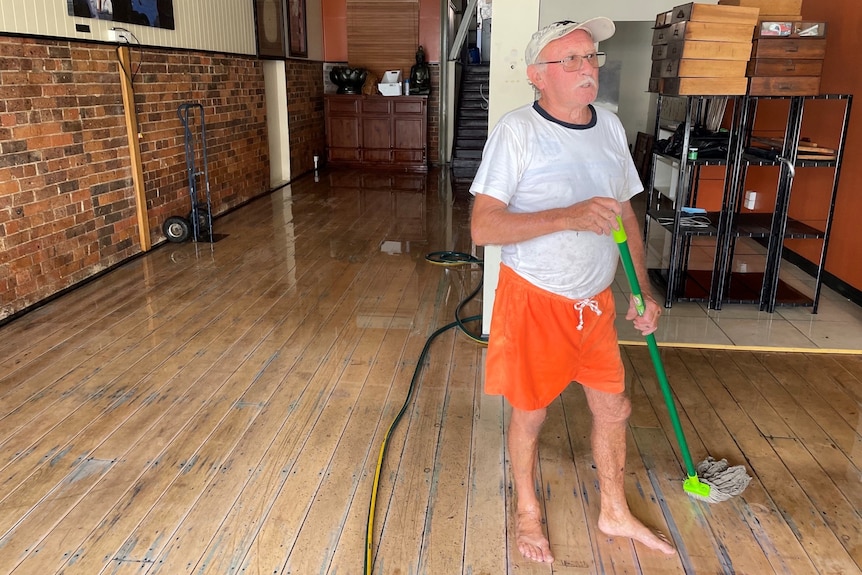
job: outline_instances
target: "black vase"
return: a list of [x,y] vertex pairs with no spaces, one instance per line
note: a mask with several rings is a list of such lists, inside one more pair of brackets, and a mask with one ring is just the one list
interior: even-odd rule
[[343,66],[336,66],[331,69],[329,76],[333,83],[338,87],[337,94],[361,94],[367,75],[367,70],[363,68],[354,68]]

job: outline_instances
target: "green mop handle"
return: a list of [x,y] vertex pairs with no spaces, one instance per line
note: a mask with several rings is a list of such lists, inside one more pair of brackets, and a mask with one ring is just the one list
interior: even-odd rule
[[[686,471],[689,477],[696,477],[696,472],[679,418],[675,407],[668,380],[654,335],[650,334],[645,337],[656,373],[681,451],[684,460]],[[637,312],[642,316],[645,311],[645,307],[636,273],[627,242],[627,238],[621,217],[617,215],[618,230],[612,231],[612,235],[619,248],[622,263],[631,289]]]

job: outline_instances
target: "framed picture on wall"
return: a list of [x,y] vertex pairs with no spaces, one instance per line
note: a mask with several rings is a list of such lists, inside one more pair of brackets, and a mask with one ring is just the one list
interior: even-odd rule
[[289,42],[289,56],[307,57],[307,38],[306,15],[306,4],[305,0],[287,0],[288,10]]
[[256,0],[257,38],[259,55],[280,58],[284,58],[286,54],[286,49],[283,0]]
[[171,29],[175,29],[173,4],[173,0],[66,0],[68,14],[72,16],[105,20],[116,22]]

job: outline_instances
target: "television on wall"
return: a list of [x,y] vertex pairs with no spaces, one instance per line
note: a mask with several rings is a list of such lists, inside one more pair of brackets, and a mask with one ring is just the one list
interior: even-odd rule
[[147,26],[171,29],[175,28],[174,21],[173,0],[66,0],[69,16],[91,18]]

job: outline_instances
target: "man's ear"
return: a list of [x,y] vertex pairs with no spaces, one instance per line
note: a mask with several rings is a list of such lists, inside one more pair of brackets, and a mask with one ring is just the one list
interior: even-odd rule
[[527,75],[530,82],[533,86],[540,90],[542,90],[544,84],[543,75],[543,68],[539,65],[527,65]]

